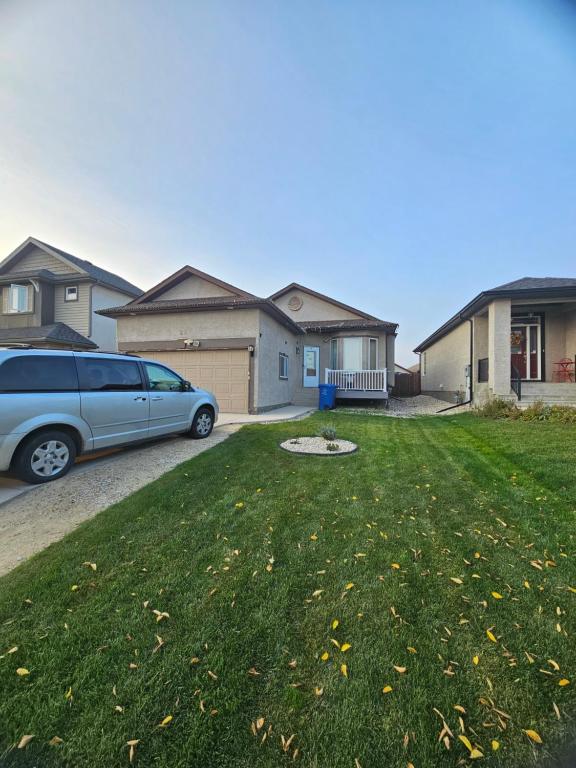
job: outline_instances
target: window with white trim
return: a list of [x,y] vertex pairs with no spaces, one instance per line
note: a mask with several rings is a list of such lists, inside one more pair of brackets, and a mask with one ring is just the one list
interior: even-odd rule
[[333,370],[337,370],[339,366],[338,365],[338,338],[333,338],[335,339],[331,339],[330,346],[330,368]]
[[279,378],[284,380],[288,379],[288,355],[284,353],[279,353]]
[[378,338],[369,338],[369,345],[368,366],[369,370],[377,370],[378,366]]
[[75,286],[65,286],[65,301],[67,302],[78,301],[78,286],[74,285]]
[[30,305],[31,289],[31,285],[11,284],[8,289],[8,299],[6,311],[9,313],[24,313],[32,311]]

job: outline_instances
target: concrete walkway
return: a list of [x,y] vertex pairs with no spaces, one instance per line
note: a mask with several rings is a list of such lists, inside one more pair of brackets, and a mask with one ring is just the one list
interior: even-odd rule
[[313,412],[315,408],[291,405],[275,409],[261,414],[229,413],[220,414],[218,421],[218,425],[259,423],[268,423],[302,418]]

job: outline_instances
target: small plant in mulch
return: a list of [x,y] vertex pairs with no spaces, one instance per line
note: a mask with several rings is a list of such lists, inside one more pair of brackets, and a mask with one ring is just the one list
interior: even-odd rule
[[326,450],[330,451],[331,452],[336,452],[340,450],[339,445],[333,442],[330,442],[326,444]]
[[290,444],[294,444],[296,445],[300,444],[300,441],[297,439],[292,439],[294,440],[290,440]]
[[319,431],[318,435],[328,441],[334,441],[337,435],[335,427],[331,425],[324,425]]

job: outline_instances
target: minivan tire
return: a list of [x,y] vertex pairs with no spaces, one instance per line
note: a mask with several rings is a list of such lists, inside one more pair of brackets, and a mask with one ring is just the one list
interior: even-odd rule
[[74,440],[67,433],[55,430],[46,430],[37,433],[25,439],[19,447],[13,460],[12,469],[19,479],[32,484],[40,484],[52,481],[60,478],[67,474],[74,462],[77,454],[77,448]]
[[192,425],[190,432],[191,436],[196,439],[203,439],[208,437],[212,432],[214,424],[214,413],[210,408],[204,407],[200,407],[193,418]]

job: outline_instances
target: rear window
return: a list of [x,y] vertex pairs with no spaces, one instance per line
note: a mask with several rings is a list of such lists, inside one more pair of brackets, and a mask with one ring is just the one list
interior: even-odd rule
[[112,359],[102,359],[77,357],[78,371],[81,391],[139,391],[143,389],[140,367],[137,362]]
[[78,382],[76,369],[73,357],[52,355],[48,356],[38,355],[23,356],[17,355],[8,359],[0,365],[0,392],[6,393],[25,392],[69,392],[78,390]]

